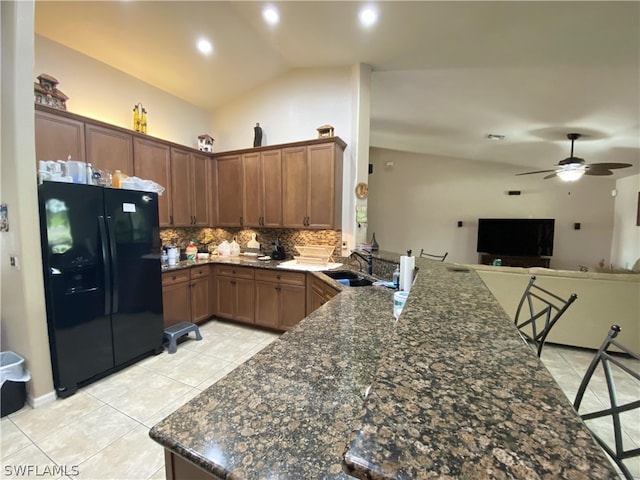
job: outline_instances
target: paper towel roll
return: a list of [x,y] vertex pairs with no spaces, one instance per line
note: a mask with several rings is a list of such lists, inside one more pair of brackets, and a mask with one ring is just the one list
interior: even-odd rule
[[400,290],[403,291],[409,292],[411,288],[413,280],[413,273],[415,266],[415,257],[411,256],[400,256]]

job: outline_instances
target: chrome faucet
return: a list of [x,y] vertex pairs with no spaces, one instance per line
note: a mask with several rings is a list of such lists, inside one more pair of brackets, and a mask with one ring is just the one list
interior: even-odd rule
[[359,259],[365,260],[367,267],[367,274],[372,275],[372,265],[373,257],[370,252],[362,253],[358,251],[353,251],[349,257],[357,259],[360,266],[360,271],[362,271],[362,264]]

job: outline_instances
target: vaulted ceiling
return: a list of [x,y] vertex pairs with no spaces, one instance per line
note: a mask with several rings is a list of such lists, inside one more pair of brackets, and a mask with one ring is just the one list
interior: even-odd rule
[[[173,1],[58,2],[36,1],[36,33],[85,54],[209,111],[240,98],[243,94],[294,69],[343,66],[365,63],[372,66],[371,146],[457,158],[507,163],[526,170],[548,168],[569,155],[568,132],[579,132],[585,136],[576,143],[575,154],[589,162],[630,162],[634,167],[616,171],[616,177],[639,173],[640,163],[640,3],[603,1],[535,2],[518,1],[476,2],[387,1],[371,2],[380,15],[376,24],[366,29],[358,24],[358,13],[364,2],[334,1],[299,1],[271,2],[279,11],[280,23],[269,27],[261,15],[266,2],[240,1]],[[194,48],[197,38],[208,37],[213,44],[213,53],[205,57]],[[485,138],[489,133],[504,135],[506,140],[496,142]]]

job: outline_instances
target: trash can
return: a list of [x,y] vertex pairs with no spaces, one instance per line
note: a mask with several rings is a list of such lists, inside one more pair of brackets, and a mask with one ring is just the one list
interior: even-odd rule
[[17,354],[9,351],[10,352],[0,352],[0,381],[1,385],[0,392],[0,418],[17,411],[23,407],[26,399],[26,382],[30,380],[30,373],[24,368],[24,358]]

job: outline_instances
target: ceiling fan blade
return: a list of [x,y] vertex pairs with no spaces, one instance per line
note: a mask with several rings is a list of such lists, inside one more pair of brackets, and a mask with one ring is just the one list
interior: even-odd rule
[[606,169],[601,169],[597,168],[595,169],[587,168],[589,169],[585,170],[584,175],[599,176],[604,176],[613,175],[613,171]]
[[555,170],[543,170],[539,171],[535,171],[523,173],[515,174],[515,176],[519,176],[526,175],[542,173],[555,172]]
[[545,179],[549,179],[557,176],[557,172],[555,172],[551,174],[544,177],[542,178]]
[[595,164],[591,164],[587,165],[587,168],[590,169],[594,168],[601,169],[608,169],[606,170],[614,169],[618,169],[630,167],[632,166],[632,164],[624,163],[593,163]]

